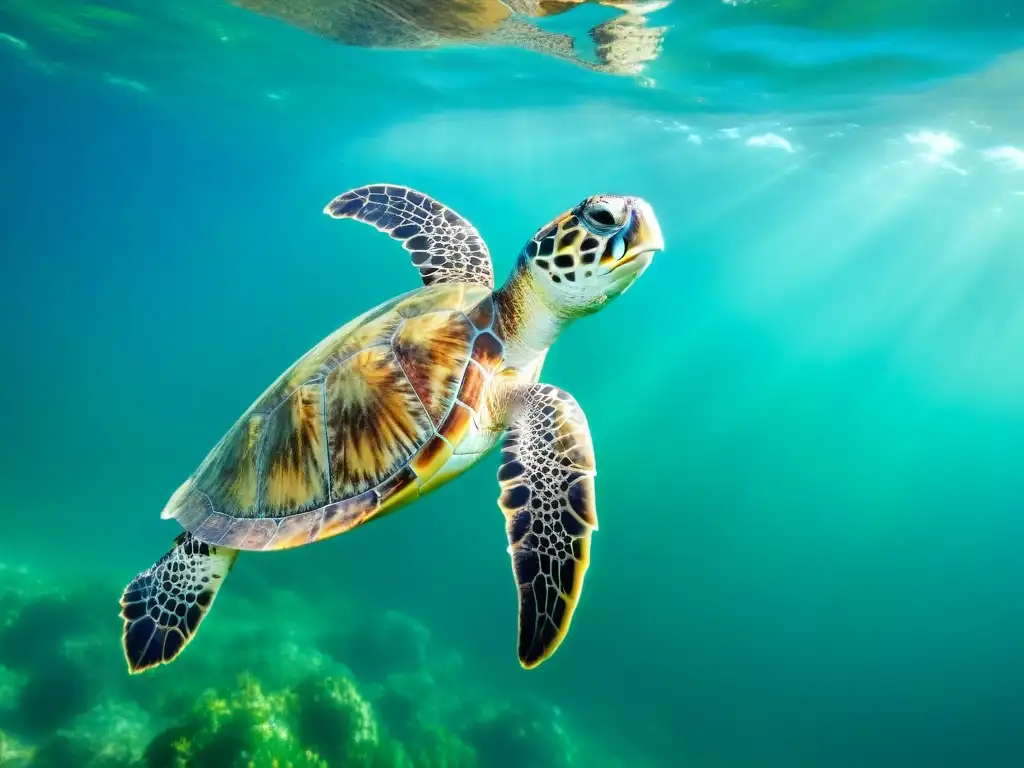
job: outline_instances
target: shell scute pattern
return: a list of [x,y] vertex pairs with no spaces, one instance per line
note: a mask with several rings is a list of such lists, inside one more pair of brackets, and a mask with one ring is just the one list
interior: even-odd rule
[[257,455],[262,429],[262,414],[254,413],[239,421],[217,444],[197,472],[194,485],[202,490],[207,499],[217,501],[217,507],[227,514],[242,514],[256,503],[257,483]]
[[329,494],[328,461],[328,448],[326,438],[324,404],[321,387],[314,383],[301,386],[292,393],[290,397],[262,419],[262,438],[260,448],[259,498],[268,516],[319,507],[327,503]]
[[[499,341],[476,325],[493,314],[489,290],[480,286],[438,285],[425,287],[387,303],[331,335],[290,368],[251,408],[219,443],[169,506],[169,513],[200,540],[241,549],[276,549],[299,545],[347,530],[412,495],[448,461],[461,439],[467,435],[486,393],[482,367],[469,359],[479,345],[490,365],[502,349]],[[468,418],[452,420],[458,410]],[[477,344],[484,334],[492,340]]]
[[292,367],[287,383],[289,389],[317,380],[323,380],[340,365],[354,355],[370,346],[387,343],[402,319],[395,310],[401,302],[392,300],[367,313],[356,322],[347,325],[327,338]]
[[405,320],[394,336],[393,347],[398,363],[415,391],[422,405],[429,414],[433,427],[439,426],[452,405],[470,354],[470,342],[476,332],[468,318],[460,312],[443,311],[422,314]]
[[374,487],[405,463],[433,431],[429,419],[389,345],[379,345],[364,350],[334,370],[324,383],[324,394],[326,401],[328,438],[331,448],[332,501],[344,499]]

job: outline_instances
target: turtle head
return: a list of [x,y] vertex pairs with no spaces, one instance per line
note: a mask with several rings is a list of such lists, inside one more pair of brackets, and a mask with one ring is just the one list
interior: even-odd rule
[[610,195],[595,195],[587,198],[540,229],[525,247],[520,257],[521,267],[527,271],[545,303],[553,312],[567,319],[591,314],[625,291],[649,266],[656,251],[664,250],[664,242],[659,223],[649,203],[638,197]]

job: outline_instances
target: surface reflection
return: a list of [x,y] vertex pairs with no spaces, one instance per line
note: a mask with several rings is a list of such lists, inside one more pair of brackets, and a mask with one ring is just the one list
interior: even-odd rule
[[[588,69],[613,74],[637,74],[660,54],[666,27],[651,26],[649,15],[670,5],[670,0],[372,0],[232,0],[235,4],[257,13],[272,17],[326,38],[351,46],[400,49],[429,49],[462,44],[506,46],[533,51],[570,61]],[[547,30],[537,21],[576,10],[583,6],[602,6],[619,12],[589,29],[587,43],[573,35]]]

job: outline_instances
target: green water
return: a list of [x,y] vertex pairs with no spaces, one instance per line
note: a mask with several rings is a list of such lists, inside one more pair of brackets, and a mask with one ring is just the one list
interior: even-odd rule
[[[4,439],[0,604],[0,766],[308,765],[755,768],[1013,768],[1024,764],[1024,622],[1020,450],[1024,440],[1024,264],[1024,26],[1016,2],[675,2],[640,23],[659,43],[622,72],[601,71],[587,31],[621,15],[593,4],[529,23],[576,39],[580,62],[479,40],[406,51],[348,45],[218,0],[146,4],[124,0],[9,0],[0,6],[0,306]],[[500,284],[537,228],[590,194],[642,195],[656,210],[668,247],[623,298],[566,330],[548,356],[541,379],[571,392],[586,412],[596,449],[599,522],[585,587],[568,636],[550,660],[528,672],[516,660],[516,596],[498,498],[497,452],[455,481],[395,515],[309,548],[242,556],[198,635],[174,663],[130,677],[122,651],[118,598],[127,581],[165,552],[181,529],[159,511],[242,412],[298,357],[350,318],[420,284],[400,246],[366,225],[324,217],[322,207],[341,191],[382,180],[423,190],[466,216],[487,240]]]

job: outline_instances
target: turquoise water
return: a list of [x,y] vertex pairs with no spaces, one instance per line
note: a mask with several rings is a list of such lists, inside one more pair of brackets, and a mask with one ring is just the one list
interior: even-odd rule
[[[1024,264],[1024,14],[1016,2],[742,2],[679,0],[645,18],[662,47],[632,73],[607,73],[522,48],[456,44],[421,50],[383,50],[343,44],[215,0],[153,4],[120,0],[13,0],[0,7],[0,314],[5,412],[0,595],[0,765],[121,765],[312,765],[307,748],[331,765],[644,766],[723,768],[1006,767],[1024,765],[1021,459],[1024,436]],[[121,650],[117,599],[125,583],[166,551],[180,527],[158,517],[168,498],[246,408],[295,359],[348,319],[419,284],[402,248],[368,226],[324,217],[323,205],[344,190],[382,180],[429,192],[474,222],[489,245],[500,282],[536,228],[592,193],[640,194],[655,207],[668,246],[625,297],[567,330],[550,353],[541,378],[572,393],[587,413],[597,453],[600,522],[584,591],[567,639],[545,664],[526,672],[516,662],[516,600],[497,497],[497,454],[400,513],[313,547],[242,557],[198,637],[172,665],[129,677]],[[595,61],[586,32],[619,12],[590,4],[537,22],[544,31],[575,35],[582,59]]]

